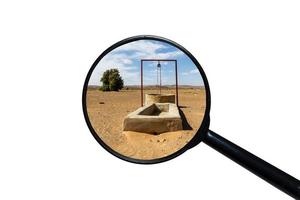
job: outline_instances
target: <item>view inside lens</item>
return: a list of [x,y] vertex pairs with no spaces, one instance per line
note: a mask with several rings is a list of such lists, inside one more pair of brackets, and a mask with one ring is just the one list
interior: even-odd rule
[[178,48],[164,41],[148,39],[142,39],[121,45],[108,53],[97,63],[89,79],[86,94],[86,108],[89,121],[94,131],[100,139],[114,151],[130,158],[145,160],[149,160],[161,158],[171,155],[181,149],[194,137],[202,122],[206,107],[206,93],[202,77],[197,67],[190,58],[190,57]]

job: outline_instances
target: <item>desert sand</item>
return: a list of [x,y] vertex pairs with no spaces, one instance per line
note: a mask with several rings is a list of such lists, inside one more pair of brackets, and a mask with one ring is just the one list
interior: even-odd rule
[[[137,159],[149,160],[164,157],[176,152],[187,144],[193,137],[199,128],[203,119],[205,110],[205,89],[201,88],[179,88],[179,107],[184,115],[183,122],[183,130],[179,131],[162,133],[158,135],[154,135],[146,133],[127,131],[122,131],[123,120],[129,113],[134,111],[141,106],[140,90],[134,89],[122,90],[118,92],[103,92],[96,89],[89,88],[87,91],[87,108],[89,119],[94,129],[102,141],[103,141],[115,151],[125,156]],[[175,93],[175,89],[163,89],[161,94],[168,94]],[[146,89],[143,93],[155,93],[157,90]]]

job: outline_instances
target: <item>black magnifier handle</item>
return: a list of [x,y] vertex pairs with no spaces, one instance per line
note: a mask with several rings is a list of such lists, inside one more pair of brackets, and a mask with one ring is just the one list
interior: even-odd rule
[[300,199],[300,181],[288,174],[272,165],[249,152],[210,130],[206,134],[203,142],[229,158],[250,171],[279,189],[292,197],[296,199]]

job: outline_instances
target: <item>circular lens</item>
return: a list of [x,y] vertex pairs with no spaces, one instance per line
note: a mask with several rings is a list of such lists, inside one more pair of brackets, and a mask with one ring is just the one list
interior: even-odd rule
[[114,45],[100,55],[90,70],[85,83],[83,95],[83,104],[86,120],[92,133],[99,143],[116,156],[129,161],[145,163],[160,162],[174,157],[187,149],[187,144],[198,134],[203,121],[206,117],[208,108],[208,88],[205,76],[198,62],[182,47],[166,39],[145,36],[127,39]]

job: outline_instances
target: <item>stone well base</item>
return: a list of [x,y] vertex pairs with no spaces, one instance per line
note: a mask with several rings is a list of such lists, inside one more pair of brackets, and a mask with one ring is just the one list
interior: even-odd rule
[[145,97],[145,105],[149,105],[155,103],[175,103],[175,95],[171,94],[146,94]]
[[173,131],[182,130],[182,122],[180,114],[178,109],[176,105],[172,103],[157,103],[153,104],[144,106],[129,114],[125,118],[123,124],[123,131],[134,131],[148,133],[156,134],[160,133]]

